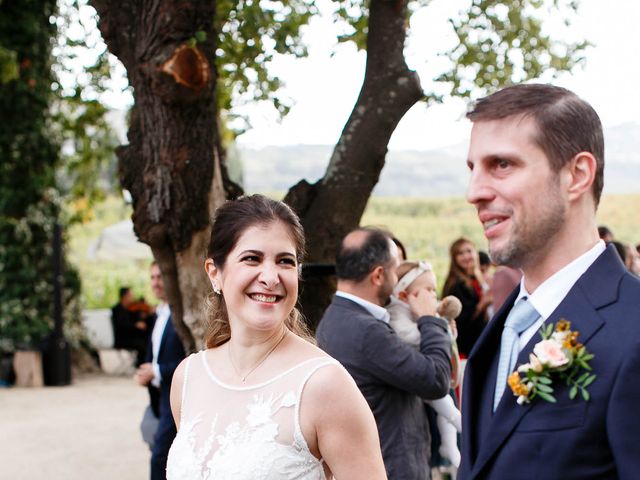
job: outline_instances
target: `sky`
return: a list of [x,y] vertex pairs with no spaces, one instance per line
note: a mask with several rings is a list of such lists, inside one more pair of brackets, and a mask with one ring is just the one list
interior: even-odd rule
[[[295,103],[288,116],[280,122],[273,106],[256,103],[243,107],[240,111],[248,116],[253,127],[236,139],[241,146],[254,147],[301,144],[332,145],[336,143],[355,103],[364,77],[365,53],[348,44],[337,46],[335,34],[339,31],[330,19],[331,0],[318,0],[325,15],[315,16],[306,30],[304,38],[309,47],[309,57],[297,60],[286,56],[278,57],[272,64],[273,71],[286,82],[284,93]],[[640,13],[640,0],[581,0],[579,12],[569,30],[553,15],[545,19],[545,26],[555,37],[588,40],[594,45],[586,51],[586,66],[562,75],[552,83],[570,89],[589,102],[599,114],[605,128],[629,122],[639,123],[640,97],[640,29],[637,24]],[[411,17],[405,53],[408,65],[419,74],[426,92],[434,85],[432,79],[446,68],[446,59],[438,55],[454,45],[456,40],[447,20],[469,5],[470,0],[432,0],[428,7],[423,7]],[[467,142],[471,126],[464,116],[469,104],[460,99],[446,98],[444,103],[428,107],[422,102],[415,105],[403,118],[392,136],[389,146],[391,150],[429,150]],[[118,109],[131,103],[130,95],[114,93],[105,101]],[[115,76],[122,78],[123,70],[120,65],[120,74]]]
[[[252,105],[241,110],[249,116],[253,128],[237,138],[242,146],[260,147],[270,145],[307,144],[335,144],[358,96],[364,75],[365,53],[350,45],[335,46],[336,28],[328,17],[315,18],[305,34],[310,54],[306,59],[281,58],[274,62],[273,69],[286,81],[286,92],[296,103],[282,123],[269,105]],[[593,105],[606,127],[637,121],[640,104],[640,31],[636,22],[640,15],[640,0],[583,0],[578,14],[569,30],[553,18],[546,19],[546,26],[556,36],[589,40],[594,46],[587,50],[585,67],[560,76],[552,83],[570,89]],[[471,125],[463,116],[468,106],[463,100],[448,98],[443,104],[429,107],[422,103],[415,105],[400,122],[390,141],[390,150],[410,149],[428,150],[460,143],[467,140]],[[431,80],[442,70],[445,60],[437,56],[455,43],[455,37],[446,20],[468,5],[469,0],[433,0],[429,7],[423,8],[411,17],[410,34],[406,47],[406,56],[409,67],[418,72],[425,90],[430,90]]]

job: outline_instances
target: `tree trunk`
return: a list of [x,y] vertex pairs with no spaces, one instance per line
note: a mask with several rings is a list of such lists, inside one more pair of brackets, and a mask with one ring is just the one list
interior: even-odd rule
[[[203,265],[210,233],[210,218],[214,209],[228,197],[237,195],[237,188],[224,180],[224,166],[216,156],[215,57],[215,35],[213,28],[216,1],[210,0],[143,0],[135,2],[120,2],[116,0],[91,0],[100,17],[98,24],[109,50],[123,62],[134,90],[134,103],[128,135],[129,144],[118,148],[120,184],[132,194],[134,229],[139,239],[150,246],[163,274],[164,283],[175,326],[188,351],[202,347],[204,328],[203,301],[210,289]],[[195,42],[198,31],[206,32],[206,40]]]
[[[358,226],[370,195],[378,180],[385,161],[389,139],[401,118],[424,95],[417,74],[407,67],[403,52],[406,35],[406,1],[372,0],[370,6],[366,69],[364,82],[357,101],[331,157],[330,162],[323,178],[311,186],[304,179],[288,192],[285,199],[299,214],[304,225],[308,244],[308,263],[333,263],[336,247],[345,234]],[[305,278],[302,289],[301,305],[310,326],[315,329],[336,288],[331,276]]]

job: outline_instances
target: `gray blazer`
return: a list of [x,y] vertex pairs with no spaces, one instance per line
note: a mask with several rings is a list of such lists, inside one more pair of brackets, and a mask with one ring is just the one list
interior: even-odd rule
[[451,378],[450,343],[445,320],[434,317],[421,317],[418,321],[421,339],[419,352],[399,339],[390,326],[374,317],[364,308],[351,300],[335,296],[322,318],[317,330],[317,338],[319,346],[343,365],[353,377],[373,412],[378,428],[386,471],[390,480],[421,480],[430,478],[429,466],[430,436],[424,405],[421,399],[436,399],[442,397],[448,392]]

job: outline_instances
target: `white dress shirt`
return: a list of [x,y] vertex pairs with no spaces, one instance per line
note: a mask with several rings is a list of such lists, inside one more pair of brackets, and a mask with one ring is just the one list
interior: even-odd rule
[[546,280],[531,294],[526,291],[525,284],[525,276],[521,279],[519,292],[514,304],[522,297],[527,296],[530,302],[540,315],[539,319],[519,336],[519,350],[521,351],[527,344],[562,301],[577,281],[604,251],[606,247],[604,242],[600,240],[589,250],[558,271]]
[[338,290],[335,295],[352,301],[358,304],[364,308],[373,316],[378,320],[382,321],[388,324],[389,322],[389,314],[386,308],[363,299],[360,297]]
[[154,326],[151,337],[152,355],[152,366],[154,374],[154,377],[151,384],[159,388],[162,378],[158,363],[159,352],[163,334],[168,321],[171,314],[169,306],[167,303],[162,303],[156,307],[156,313],[157,317]]

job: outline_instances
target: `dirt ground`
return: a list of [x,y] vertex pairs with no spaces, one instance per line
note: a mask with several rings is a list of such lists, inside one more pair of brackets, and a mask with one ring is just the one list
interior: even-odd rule
[[74,378],[73,385],[62,387],[24,388],[0,388],[0,477],[4,479],[21,480],[43,479],[54,480],[143,480],[149,477],[149,449],[142,440],[139,430],[139,424],[148,401],[147,390],[137,385],[131,377],[112,377],[104,375],[93,375]]

